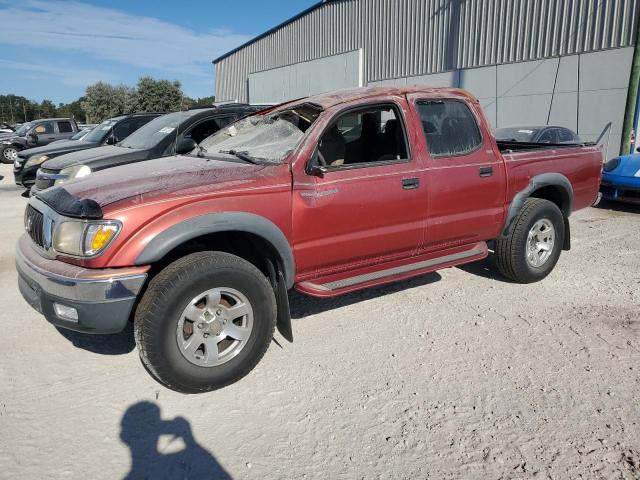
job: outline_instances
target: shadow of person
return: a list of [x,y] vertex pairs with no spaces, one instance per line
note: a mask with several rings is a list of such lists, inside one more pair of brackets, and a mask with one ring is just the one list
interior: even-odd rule
[[170,420],[163,420],[160,415],[160,409],[155,403],[144,401],[130,406],[122,417],[120,437],[130,450],[131,456],[131,469],[124,478],[128,480],[149,479],[169,479],[228,480],[232,478],[216,460],[210,452],[197,443],[193,436],[189,422],[181,416]]

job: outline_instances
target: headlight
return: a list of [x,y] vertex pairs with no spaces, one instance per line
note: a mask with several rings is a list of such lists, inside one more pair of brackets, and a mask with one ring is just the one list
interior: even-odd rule
[[38,156],[36,155],[28,158],[25,164],[25,167],[28,167],[42,164],[42,163],[50,158],[46,155],[42,155]]
[[614,157],[616,158],[611,159],[604,164],[603,170],[606,172],[610,172],[614,170],[618,167],[620,163],[620,158],[618,157]]
[[105,250],[121,229],[121,224],[116,221],[101,221],[93,222],[71,221],[67,221],[58,225],[53,234],[53,247],[56,252],[70,255],[88,257],[93,256]]
[[79,178],[87,176],[92,172],[90,167],[86,165],[77,165],[68,167],[61,170],[60,174],[68,176],[66,178],[59,179],[54,182],[55,186],[61,184],[69,180]]

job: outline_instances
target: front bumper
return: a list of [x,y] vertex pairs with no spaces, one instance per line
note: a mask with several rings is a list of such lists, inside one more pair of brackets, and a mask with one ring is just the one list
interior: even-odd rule
[[628,202],[626,203],[640,204],[640,178],[632,177],[623,177],[615,175],[605,175],[603,176],[600,188],[603,198],[613,201]]
[[26,167],[24,166],[24,162],[19,164],[17,160],[14,164],[14,168],[13,170],[15,182],[16,185],[29,189],[35,184],[36,179],[36,175],[39,165]]
[[[16,265],[20,291],[25,300],[51,323],[60,327],[83,332],[100,334],[115,333],[122,331],[128,322],[134,305],[147,277],[148,267],[140,267],[109,269],[89,269],[42,257],[36,250],[28,236],[23,235],[18,242],[16,252]],[[77,313],[77,321],[73,321],[58,315],[55,308],[55,304],[73,308]]]

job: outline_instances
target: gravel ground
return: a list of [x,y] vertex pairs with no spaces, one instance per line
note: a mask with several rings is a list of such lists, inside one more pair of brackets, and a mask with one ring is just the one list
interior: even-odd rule
[[14,244],[20,233],[25,200],[13,184],[10,167],[3,164],[0,193],[3,240],[0,251],[3,332],[0,345],[0,478],[131,478],[473,478],[640,479],[640,248],[640,208],[610,205],[584,210],[572,216],[573,250],[564,252],[554,272],[543,282],[527,286],[508,283],[497,275],[492,260],[330,300],[319,300],[291,294],[296,342],[290,345],[278,336],[257,369],[237,384],[210,394],[186,396],[164,389],[147,374],[139,360],[130,331],[112,337],[96,337],[57,331],[21,300],[14,270]]

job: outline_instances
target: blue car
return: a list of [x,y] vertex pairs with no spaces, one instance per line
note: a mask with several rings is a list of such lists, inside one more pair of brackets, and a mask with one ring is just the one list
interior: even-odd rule
[[640,153],[625,155],[613,158],[604,164],[600,191],[604,199],[631,203],[640,204]]

